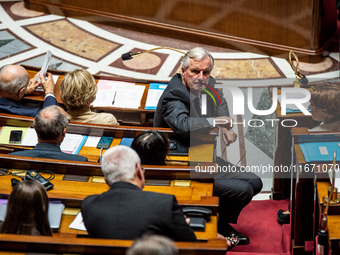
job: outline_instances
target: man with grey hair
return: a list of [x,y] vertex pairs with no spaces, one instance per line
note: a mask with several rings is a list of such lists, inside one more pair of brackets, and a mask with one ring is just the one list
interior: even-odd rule
[[86,157],[81,156],[72,154],[68,154],[61,151],[60,146],[64,139],[66,132],[66,128],[68,124],[68,120],[66,116],[66,112],[62,108],[58,106],[53,105],[45,108],[39,111],[35,118],[34,127],[38,137],[38,143],[33,149],[14,152],[10,154],[12,155],[54,159],[58,159],[76,161],[88,161]]
[[[210,53],[201,47],[197,47],[188,51],[182,59],[181,64],[181,72],[174,75],[160,98],[155,112],[154,123],[154,127],[169,127],[173,129],[176,134],[183,138],[190,139],[190,132],[201,130],[207,131],[213,127],[213,119],[225,119],[230,121],[228,105],[221,91],[217,89],[214,89],[216,82],[214,78],[210,76],[212,70],[214,65],[214,60]],[[237,137],[233,130],[228,125],[228,129],[223,128],[223,139],[227,145],[235,141]],[[207,95],[208,91],[210,94],[206,97],[207,101],[206,113],[202,114],[201,108],[202,102],[201,95]]]
[[[188,51],[182,59],[181,64],[181,72],[174,75],[159,100],[154,117],[154,127],[169,127],[189,145],[200,135],[200,132],[206,132],[213,127],[213,123],[217,122],[221,119],[230,121],[228,105],[223,95],[220,90],[214,88],[216,83],[215,79],[210,75],[214,65],[214,59],[208,51],[200,47],[196,47]],[[219,196],[219,210],[218,233],[226,237],[238,239],[240,245],[245,245],[250,243],[249,238],[236,230],[228,223],[237,223],[238,216],[242,210],[262,188],[262,182],[260,178],[253,173],[243,173],[239,171],[233,172],[219,173],[215,175],[213,195]],[[223,140],[226,145],[233,143],[237,137],[229,124],[220,126],[220,133]],[[217,156],[216,161],[221,168],[230,166],[237,167]]]
[[179,253],[177,248],[174,242],[170,239],[164,236],[154,235],[144,235],[143,237],[136,240],[131,247],[130,246],[126,252],[126,255],[176,255]]
[[[6,65],[0,69],[0,113],[6,113],[25,116],[35,117],[38,111],[42,108],[44,108],[50,105],[58,105],[57,101],[54,94],[54,84],[51,73],[49,72],[46,80],[42,75],[38,73],[30,80],[27,70],[23,67],[19,65]],[[25,104],[23,98],[24,96],[32,93],[41,83],[45,93],[45,98],[44,103],[42,107],[36,105],[31,108],[29,104]],[[39,74],[41,82],[36,81]]]
[[196,241],[196,236],[187,223],[181,209],[177,203],[175,196],[166,194],[142,191],[145,182],[143,170],[140,163],[140,158],[134,150],[126,146],[116,146],[107,150],[104,154],[102,160],[102,171],[104,175],[106,183],[110,186],[109,190],[99,195],[92,195],[84,199],[82,203],[81,210],[85,226],[91,238],[120,239],[128,239],[132,240],[140,237],[145,233],[163,235],[168,237],[176,241]]

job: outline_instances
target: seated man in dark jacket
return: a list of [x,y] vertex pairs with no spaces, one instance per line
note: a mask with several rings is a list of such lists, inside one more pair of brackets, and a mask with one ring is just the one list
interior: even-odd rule
[[[47,79],[45,80],[42,75],[38,73],[35,77],[29,80],[28,72],[22,66],[16,65],[7,65],[2,67],[0,71],[0,113],[5,113],[26,116],[35,117],[37,113],[41,108],[40,106],[36,105],[32,107],[28,104],[25,104],[22,100],[24,96],[32,93],[41,83],[45,93],[45,99],[42,108],[46,107],[50,105],[58,105],[57,101],[54,95],[54,84],[52,74],[48,73]],[[41,82],[36,81],[39,74]]]
[[22,156],[42,158],[56,159],[78,161],[88,161],[86,157],[70,154],[65,153],[60,150],[60,145],[64,139],[66,132],[66,126],[68,125],[68,121],[66,113],[62,108],[58,106],[53,105],[45,108],[38,112],[34,122],[34,127],[38,137],[38,143],[33,149],[14,152],[10,155],[15,155]]
[[[178,73],[173,76],[158,103],[154,119],[154,127],[170,127],[181,139],[186,141],[188,145],[197,138],[196,132],[207,132],[219,121],[225,124],[225,119],[230,123],[228,104],[220,90],[214,88],[216,81],[210,75],[214,65],[214,60],[210,53],[203,48],[197,47],[187,52],[181,62],[181,74]],[[219,196],[219,211],[218,232],[222,235],[228,237],[237,237],[239,241],[239,245],[245,245],[250,243],[249,238],[235,230],[229,223],[237,223],[238,216],[242,210],[262,188],[262,182],[260,178],[253,173],[242,173],[238,172],[233,172],[219,173],[215,178],[213,195]],[[220,128],[220,133],[226,145],[233,143],[237,137],[230,125],[222,125]],[[222,166],[230,166],[231,164],[218,157],[215,162]]]
[[107,150],[104,154],[102,160],[102,169],[106,183],[111,187],[108,191],[98,195],[92,195],[84,199],[81,207],[84,223],[88,232],[90,237],[98,238],[117,239],[135,239],[140,237],[145,233],[164,235],[176,241],[195,241],[196,237],[194,233],[186,222],[181,209],[177,203],[175,196],[171,195],[143,191],[144,183],[144,172],[141,166],[140,159],[136,152],[127,146],[116,146]]

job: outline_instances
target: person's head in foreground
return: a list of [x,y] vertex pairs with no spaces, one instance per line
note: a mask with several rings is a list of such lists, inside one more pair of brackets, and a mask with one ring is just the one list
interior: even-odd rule
[[143,165],[165,165],[165,159],[169,150],[169,142],[167,138],[164,134],[159,132],[156,130],[150,130],[136,136],[131,144],[131,148],[135,150],[139,156]]
[[156,235],[145,235],[141,238],[136,240],[131,247],[127,250],[126,255],[177,255],[178,253],[178,249],[175,245],[175,243],[169,238],[164,236]]
[[110,186],[114,183],[121,181],[128,182],[132,183],[136,185],[141,189],[143,189],[145,180],[144,176],[144,172],[141,166],[141,162],[139,156],[134,150],[126,146],[121,145],[112,147],[105,152],[102,158],[101,168],[105,178],[106,183]]
[[20,182],[14,187],[9,197],[7,211],[5,219],[0,230],[1,233],[36,235],[52,235],[48,220],[48,199],[45,188],[39,183],[30,179],[29,181]]

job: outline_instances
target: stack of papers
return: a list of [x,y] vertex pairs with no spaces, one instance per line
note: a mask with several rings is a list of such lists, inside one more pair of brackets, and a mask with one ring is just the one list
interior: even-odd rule
[[155,110],[159,100],[163,92],[167,86],[167,84],[155,83],[150,83],[148,93],[146,102],[145,109],[150,110]]
[[97,84],[98,90],[95,101],[91,104],[95,107],[105,107],[109,106],[113,107],[128,108],[138,109],[140,107],[140,103],[144,93],[145,87],[141,85],[137,85],[133,83],[116,81],[108,80],[99,80]]

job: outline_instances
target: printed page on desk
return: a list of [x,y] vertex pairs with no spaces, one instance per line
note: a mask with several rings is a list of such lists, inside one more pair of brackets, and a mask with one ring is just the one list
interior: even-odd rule
[[336,160],[339,161],[340,159],[340,142],[312,142],[310,143],[304,143],[300,144],[300,147],[303,153],[306,162],[317,161],[327,161],[332,162],[333,160],[334,150],[336,150],[337,155]]
[[159,99],[167,86],[167,84],[157,83],[150,83],[148,93],[146,102],[145,109],[150,110],[155,110],[157,106]]
[[69,228],[73,229],[86,231],[86,228],[84,224],[81,212],[79,212],[76,217],[73,221],[69,226]]
[[97,84],[98,90],[95,101],[93,102],[92,106],[110,106],[124,108],[130,108],[137,109],[140,107],[140,103],[146,86],[139,85],[135,85],[135,83],[123,82],[119,81],[107,80],[99,80]]

